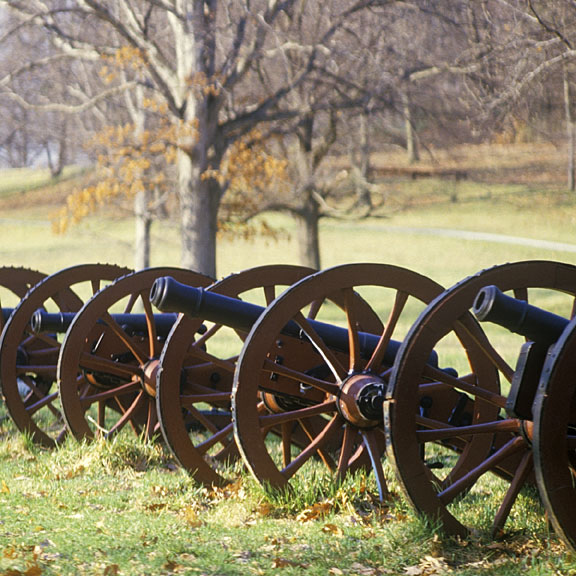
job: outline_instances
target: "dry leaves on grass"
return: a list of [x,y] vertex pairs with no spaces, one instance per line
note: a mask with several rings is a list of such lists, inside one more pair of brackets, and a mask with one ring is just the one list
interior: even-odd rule
[[408,576],[439,576],[452,573],[452,569],[443,557],[425,556],[420,561],[418,565],[407,567],[405,569],[405,574]]
[[304,509],[296,518],[297,521],[302,522],[306,522],[316,520],[323,517],[331,511],[333,510],[333,502],[328,501],[317,503],[308,508]]

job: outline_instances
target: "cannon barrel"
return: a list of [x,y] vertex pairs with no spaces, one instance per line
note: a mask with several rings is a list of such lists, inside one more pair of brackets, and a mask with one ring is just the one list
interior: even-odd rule
[[472,311],[478,320],[491,322],[499,325],[514,333],[521,335],[534,342],[546,344],[551,344],[557,341],[569,322],[566,318],[552,313],[505,294],[497,286],[487,286],[480,290],[475,299]]
[[[155,280],[150,293],[150,300],[155,307],[164,312],[179,312],[195,317],[199,317],[244,332],[249,332],[253,325],[264,311],[264,307],[249,303],[200,288],[190,286],[180,283],[171,277],[162,277]],[[349,335],[347,329],[311,319],[309,322],[315,331],[331,349],[345,352],[349,350]],[[365,358],[370,358],[380,339],[379,335],[363,332],[358,332],[361,355]],[[391,366],[402,343],[391,339],[384,357],[384,363]],[[289,321],[282,331],[283,335],[299,338],[305,337],[301,328],[295,321]],[[437,354],[433,352],[429,361],[433,366],[438,367]]]
[[[63,312],[49,313],[42,309],[38,309],[33,314],[30,322],[32,331],[36,333],[44,332],[61,333],[65,333],[71,324],[77,313],[73,312]],[[145,314],[120,313],[111,315],[115,322],[124,327],[125,331],[130,333],[143,332],[147,331],[147,322]],[[157,334],[162,337],[166,337],[177,319],[178,315],[173,313],[154,314],[154,322]]]

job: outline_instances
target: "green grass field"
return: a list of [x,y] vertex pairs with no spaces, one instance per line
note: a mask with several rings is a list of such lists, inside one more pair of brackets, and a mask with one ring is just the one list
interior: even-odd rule
[[[204,489],[179,469],[159,444],[149,444],[125,435],[112,442],[79,444],[71,440],[55,451],[40,449],[18,434],[0,405],[0,576],[185,574],[222,575],[294,574],[367,576],[394,575],[561,575],[576,574],[576,560],[552,534],[535,493],[523,493],[501,540],[493,541],[485,531],[462,540],[446,537],[414,515],[401,496],[390,469],[386,471],[394,497],[379,506],[373,480],[361,474],[338,486],[320,472],[300,478],[291,494],[266,493],[245,473],[240,473],[238,482],[226,488]],[[384,203],[380,216],[359,221],[324,220],[321,227],[323,268],[354,262],[378,262],[408,267],[448,286],[488,266],[522,260],[555,260],[576,264],[576,195],[569,195],[559,184],[541,186],[532,182],[447,182],[434,180],[385,182],[381,187]],[[49,216],[57,204],[50,190],[40,187],[18,193],[19,183],[0,174],[0,216],[0,266],[27,266],[49,273],[83,262],[105,262],[131,266],[133,223],[128,216],[96,214],[63,236],[52,235]],[[297,262],[295,230],[290,218],[270,214],[269,221],[282,231],[279,241],[221,238],[218,247],[218,276],[223,276],[255,265]],[[179,265],[177,222],[155,223],[152,265]],[[498,480],[481,487],[498,501],[506,486]],[[491,511],[481,507],[469,512],[480,526]]]

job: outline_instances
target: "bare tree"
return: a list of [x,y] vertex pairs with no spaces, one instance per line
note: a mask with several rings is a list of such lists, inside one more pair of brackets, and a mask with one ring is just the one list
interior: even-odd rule
[[[353,14],[375,4],[388,3],[381,0],[332,0],[324,3],[331,19],[323,19],[304,44],[297,38],[287,37],[281,30],[287,19],[306,18],[310,3],[293,0],[280,0],[248,2],[205,0],[119,0],[113,3],[96,0],[0,0],[20,20],[21,26],[40,27],[52,42],[53,54],[26,64],[26,72],[46,77],[58,62],[80,59],[92,62],[96,69],[102,65],[102,58],[126,46],[138,51],[144,65],[146,87],[165,102],[168,115],[178,133],[178,192],[180,204],[182,240],[182,265],[215,275],[215,252],[218,209],[226,189],[218,180],[203,176],[209,171],[218,169],[231,143],[249,132],[259,123],[298,117],[308,111],[295,108],[289,97],[316,72],[319,59],[326,61],[333,50],[331,43],[335,32],[342,27]],[[284,76],[269,84],[266,91],[257,93],[247,87],[264,67],[279,66],[290,53],[299,52],[300,65],[291,76]],[[130,88],[117,82],[112,86],[79,94],[68,86],[66,108],[86,109],[112,91]],[[24,74],[23,66],[0,79],[1,86],[12,91],[22,103],[29,103],[25,96],[17,93],[14,79]]]

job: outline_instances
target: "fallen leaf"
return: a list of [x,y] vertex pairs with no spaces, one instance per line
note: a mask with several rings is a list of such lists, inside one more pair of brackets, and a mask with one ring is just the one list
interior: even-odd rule
[[338,526],[334,524],[325,524],[322,529],[322,532],[328,533],[337,536],[341,536],[344,534],[343,533],[342,529]]
[[273,559],[272,566],[274,568],[296,567],[305,569],[309,567],[309,565],[304,563],[300,563],[288,560],[288,559],[278,557]]
[[28,567],[24,573],[25,576],[39,576],[42,574],[42,570],[36,563]]
[[182,512],[182,516],[183,516],[186,523],[191,527],[196,528],[202,526],[203,522],[200,517],[196,509],[191,506],[186,506]]
[[296,518],[296,520],[302,522],[306,522],[320,518],[324,516],[331,511],[332,507],[332,503],[328,502],[321,502],[315,504],[309,508],[302,511]]
[[255,511],[258,515],[262,516],[266,516],[270,515],[273,510],[273,508],[269,503],[263,502],[258,505]]
[[4,480],[2,480],[2,483],[0,491],[2,493],[10,494],[10,489]]
[[362,576],[372,576],[377,574],[377,570],[375,568],[363,565],[359,563],[353,563],[351,567],[351,571],[355,574]]

